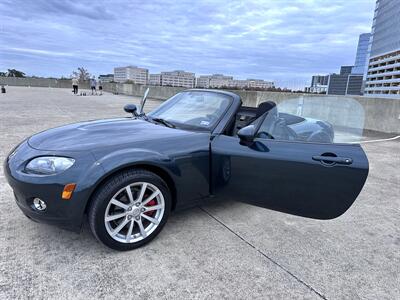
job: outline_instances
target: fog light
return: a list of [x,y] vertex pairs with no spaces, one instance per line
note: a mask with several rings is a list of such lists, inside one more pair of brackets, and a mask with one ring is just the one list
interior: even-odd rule
[[45,210],[47,206],[45,202],[39,198],[34,198],[33,203],[34,206],[36,210],[43,211]]

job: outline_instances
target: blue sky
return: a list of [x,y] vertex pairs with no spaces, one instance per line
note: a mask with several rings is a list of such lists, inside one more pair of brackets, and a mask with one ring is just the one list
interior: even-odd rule
[[84,66],[93,74],[112,73],[115,66],[136,65],[149,68],[151,73],[180,69],[202,74],[221,73],[241,78],[259,78],[273,80],[281,87],[303,88],[313,74],[323,74],[338,71],[341,65],[353,65],[359,34],[370,31],[375,4],[375,0],[302,0],[224,1],[104,1],[0,0],[0,71],[14,67],[30,75],[45,76],[69,76],[78,66]]

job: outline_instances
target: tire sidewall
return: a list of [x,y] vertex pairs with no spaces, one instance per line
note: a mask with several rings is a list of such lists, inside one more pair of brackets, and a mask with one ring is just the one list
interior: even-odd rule
[[[159,234],[168,219],[171,208],[171,196],[168,188],[162,179],[153,173],[147,172],[135,172],[127,176],[118,176],[105,183],[102,187],[106,189],[106,191],[102,190],[97,194],[89,213],[92,220],[91,224],[91,228],[97,239],[98,239],[107,246],[113,249],[122,251],[131,250],[140,247],[149,242]],[[148,236],[142,240],[134,243],[122,243],[115,240],[109,235],[105,226],[104,216],[107,207],[113,196],[120,190],[130,184],[135,183],[136,182],[147,182],[156,186],[161,192],[164,198],[164,213],[161,221],[155,230]],[[117,180],[122,178],[122,180]],[[106,188],[111,186],[111,188]]]

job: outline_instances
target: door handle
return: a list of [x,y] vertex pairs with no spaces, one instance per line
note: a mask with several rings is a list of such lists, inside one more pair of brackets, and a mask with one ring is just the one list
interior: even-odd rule
[[318,156],[313,156],[312,159],[316,161],[319,161],[324,164],[328,165],[339,164],[348,165],[352,164],[353,160],[350,158],[343,157],[339,157],[327,156],[320,155]]

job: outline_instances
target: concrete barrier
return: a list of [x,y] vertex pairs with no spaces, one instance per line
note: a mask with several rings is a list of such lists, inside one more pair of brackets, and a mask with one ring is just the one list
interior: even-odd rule
[[[60,79],[38,78],[26,77],[22,78],[16,77],[0,77],[0,85],[11,86],[24,86],[39,87],[62,88],[72,88],[72,83],[70,79]],[[89,81],[79,82],[79,87],[83,89],[89,89]]]
[[[302,115],[306,117],[308,116],[322,119],[337,125],[350,126],[357,128],[361,127],[366,130],[389,133],[400,134],[400,99],[379,98],[375,98],[356,96],[345,96],[323,95],[253,91],[231,90],[241,96],[244,105],[256,107],[259,103],[270,100],[285,106],[285,111],[295,113],[301,104],[303,110]],[[45,87],[60,88],[72,88],[71,80],[63,79],[25,78],[0,77],[0,85]],[[103,87],[105,91],[119,94],[123,94],[135,96],[142,96],[148,86],[132,84],[112,83],[103,83]],[[165,100],[186,88],[172,87],[150,86],[150,90],[149,97],[154,99]],[[80,83],[80,88],[89,88],[89,82]]]
[[[302,116],[309,117],[320,118],[338,126],[342,126],[356,128],[360,128],[366,130],[396,134],[400,134],[400,99],[375,98],[356,96],[342,96],[290,93],[286,93],[259,91],[230,90],[241,96],[244,105],[255,107],[260,103],[266,101],[272,101],[285,106],[285,112],[296,113],[300,103],[303,107]],[[105,91],[135,96],[143,96],[144,92],[148,86],[131,84],[111,83],[105,83]],[[186,88],[173,87],[149,86],[150,90],[149,97],[154,99],[165,100]]]
[[170,87],[150,86],[132,84],[116,83],[103,83],[103,87],[105,91],[114,93],[119,94],[123,94],[135,96],[143,96],[146,89],[150,87],[149,98],[161,100],[167,99],[179,92],[186,89],[181,87]]

